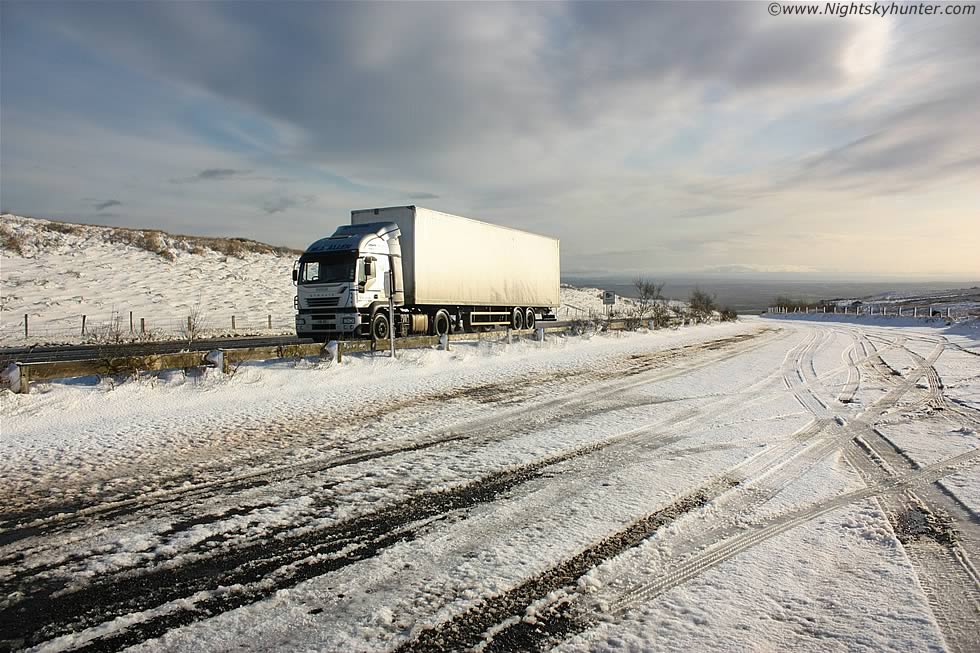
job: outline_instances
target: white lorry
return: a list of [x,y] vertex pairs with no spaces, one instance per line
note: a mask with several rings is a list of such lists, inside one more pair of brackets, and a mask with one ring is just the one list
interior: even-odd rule
[[339,227],[332,236],[315,241],[297,261],[292,274],[298,291],[295,299],[297,336],[318,341],[362,337],[386,340],[393,329],[396,336],[473,331],[504,325],[517,329],[533,328],[538,320],[554,320],[559,303],[559,240],[410,205],[351,211],[351,224]]

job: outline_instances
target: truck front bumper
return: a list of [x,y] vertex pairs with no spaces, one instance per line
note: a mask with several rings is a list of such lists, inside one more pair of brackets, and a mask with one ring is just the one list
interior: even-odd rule
[[306,314],[297,314],[295,320],[297,334],[352,333],[358,329],[362,322],[360,314],[355,311],[344,311],[346,312]]

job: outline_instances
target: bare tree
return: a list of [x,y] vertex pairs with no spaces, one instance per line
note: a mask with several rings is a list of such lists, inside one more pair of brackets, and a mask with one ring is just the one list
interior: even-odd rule
[[208,327],[208,320],[206,312],[199,302],[190,312],[187,317],[187,321],[181,325],[181,334],[187,341],[187,346],[190,347],[195,341],[199,339]]
[[626,324],[627,328],[635,329],[652,320],[655,328],[666,327],[670,318],[666,303],[662,293],[665,284],[641,277],[636,277],[633,283],[636,290],[636,296],[633,300],[632,305],[627,313]]

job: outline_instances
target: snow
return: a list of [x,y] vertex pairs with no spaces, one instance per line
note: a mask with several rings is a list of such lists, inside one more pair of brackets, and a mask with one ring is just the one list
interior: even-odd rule
[[[290,278],[295,255],[247,252],[238,257],[206,249],[191,251],[170,235],[162,236],[164,256],[120,241],[119,234],[129,232],[108,227],[65,224],[65,232],[51,230],[51,222],[5,214],[0,217],[2,223],[26,243],[23,257],[6,249],[0,250],[2,268],[0,316],[0,339],[6,346],[23,343],[23,315],[28,314],[31,337],[26,342],[78,342],[94,337],[111,340],[117,335],[129,339],[131,312],[137,336],[142,318],[151,336],[180,335],[189,315],[196,319],[205,334],[231,333],[231,316],[235,315],[237,332],[290,333],[294,328],[292,305],[295,291]],[[85,315],[88,338],[81,336],[81,319]],[[269,315],[274,329],[268,329]]]
[[[934,604],[958,586],[935,585],[960,572],[928,557],[930,548],[898,538],[886,507],[903,500],[905,486],[951,459],[978,450],[979,367],[972,332],[941,323],[757,318],[677,329],[501,342],[454,342],[452,348],[344,356],[344,361],[255,361],[226,376],[218,369],[118,378],[39,383],[28,396],[2,392],[0,554],[0,611],[40,596],[53,630],[34,643],[42,650],[65,650],[104,637],[132,633],[141,650],[391,650],[439,629],[448,649],[490,649],[520,624],[547,624],[555,610],[567,610],[570,631],[546,645],[562,650],[945,650],[956,635]],[[980,477],[975,457],[939,473],[941,485],[975,514],[980,506]],[[871,463],[868,468],[851,467],[863,450],[851,440],[874,438],[873,427],[912,461],[913,471]],[[106,613],[62,624],[58,606],[70,613],[76,596],[97,590]],[[141,636],[139,627],[182,615],[184,625]],[[596,290],[564,289],[569,305],[597,299]],[[161,258],[160,275],[199,256],[175,249],[176,264]],[[122,605],[112,590],[136,587],[140,601]],[[877,351],[902,377],[876,368],[871,355]],[[118,260],[153,267],[136,249]],[[474,622],[480,630],[466,642],[451,639]],[[943,387],[930,387],[928,371],[932,363]],[[41,262],[61,244],[33,252]]]
[[[565,641],[556,651],[689,650],[707,651],[752,650],[944,650],[943,639],[916,584],[915,576],[879,508],[871,501],[851,508],[843,509],[761,545],[617,619],[606,621],[591,631]],[[897,594],[908,600],[891,601],[886,598]],[[868,596],[881,597],[869,603]]]

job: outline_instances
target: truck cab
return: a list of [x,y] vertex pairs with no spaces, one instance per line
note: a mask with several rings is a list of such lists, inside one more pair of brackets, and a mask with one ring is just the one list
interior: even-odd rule
[[404,303],[403,294],[400,290],[401,275],[400,266],[399,229],[393,222],[342,226],[330,237],[321,239],[312,244],[297,261],[292,275],[297,286],[296,305],[296,328],[298,336],[324,342],[329,337],[347,338],[370,334],[370,322],[380,308],[387,307],[391,293],[398,307]]

